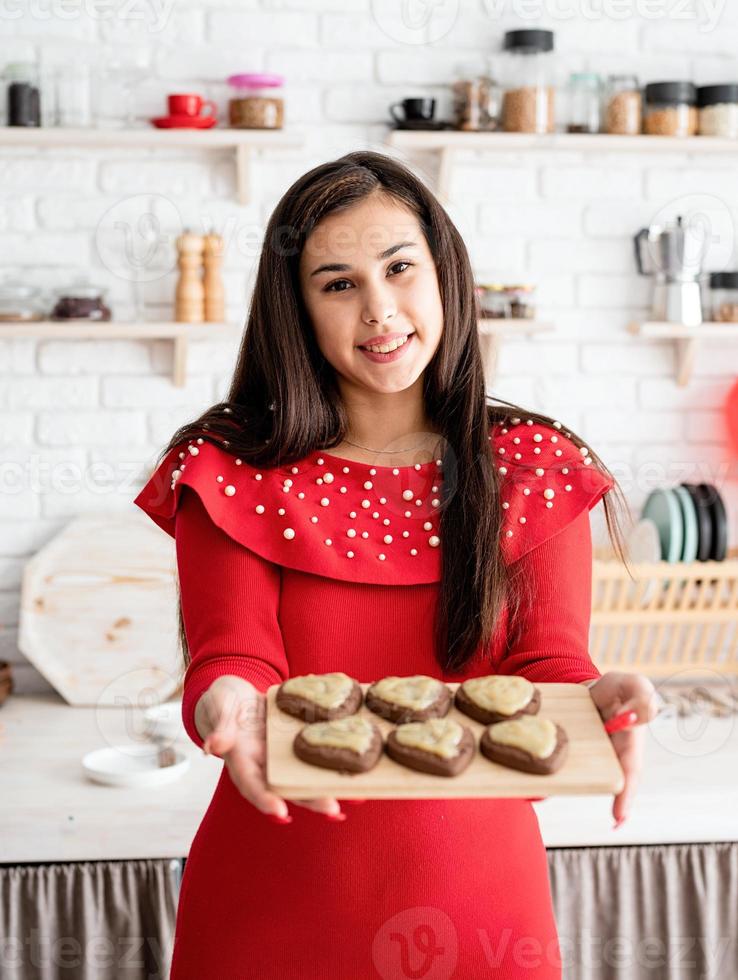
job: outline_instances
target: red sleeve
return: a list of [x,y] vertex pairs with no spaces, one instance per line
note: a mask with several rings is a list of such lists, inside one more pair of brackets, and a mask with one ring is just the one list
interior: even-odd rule
[[584,510],[559,532],[526,553],[511,569],[519,576],[526,594],[498,670],[501,674],[519,674],[532,681],[577,683],[601,677],[588,652],[592,583],[592,541],[588,509]]
[[183,681],[182,717],[187,733],[198,747],[204,745],[194,724],[194,713],[198,699],[216,678],[225,674],[237,675],[249,681],[263,693],[270,686],[287,678],[289,670],[278,618],[281,577],[280,568],[232,539],[213,522],[196,492],[185,487],[176,515],[175,535],[178,573],[184,625],[191,659]]

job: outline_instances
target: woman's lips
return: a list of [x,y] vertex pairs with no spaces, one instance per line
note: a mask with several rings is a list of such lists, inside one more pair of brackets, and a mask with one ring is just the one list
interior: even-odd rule
[[406,342],[393,351],[386,353],[379,353],[367,350],[361,347],[358,348],[362,354],[370,360],[376,363],[386,363],[398,360],[410,346],[413,341],[415,334],[409,334]]

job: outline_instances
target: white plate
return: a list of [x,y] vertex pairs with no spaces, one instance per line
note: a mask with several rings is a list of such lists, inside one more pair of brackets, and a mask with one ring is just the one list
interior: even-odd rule
[[[645,517],[639,520],[630,530],[626,537],[626,554],[632,563],[644,562],[649,563],[659,562],[662,556],[659,530],[655,522],[649,518]],[[657,583],[653,578],[645,587],[641,600],[643,605],[647,604],[652,596]]]
[[175,762],[172,766],[159,767],[157,762],[158,748],[155,743],[143,745],[124,745],[94,750],[86,754],[82,759],[82,766],[86,775],[94,781],[108,785],[132,787],[146,787],[165,784],[177,780],[189,767],[190,761],[183,751],[174,749]]

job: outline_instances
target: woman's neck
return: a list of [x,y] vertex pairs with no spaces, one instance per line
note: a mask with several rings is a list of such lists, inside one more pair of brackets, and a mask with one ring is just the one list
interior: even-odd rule
[[396,449],[391,442],[375,438],[372,443],[365,444],[349,435],[336,446],[331,448],[331,454],[357,462],[366,463],[373,463],[384,466],[403,466],[411,464],[428,462],[441,457],[442,434],[432,429],[420,430],[411,433],[403,439],[394,440],[397,444]]

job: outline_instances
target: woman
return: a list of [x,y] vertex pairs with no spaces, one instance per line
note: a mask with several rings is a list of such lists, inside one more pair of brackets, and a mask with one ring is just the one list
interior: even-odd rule
[[[389,674],[429,674],[451,682],[488,673],[517,673],[532,680],[587,683],[603,718],[633,708],[641,725],[654,715],[651,683],[635,674],[600,674],[588,655],[592,549],[588,511],[604,498],[608,527],[621,547],[608,498],[616,482],[595,454],[559,422],[513,405],[488,406],[476,329],[474,284],[467,252],[454,225],[431,193],[400,163],[375,152],[355,152],[305,173],[284,195],[269,221],[242,347],[227,400],[176,432],[137,503],[176,540],[186,664],[182,719],[195,744],[225,760],[220,780],[188,854],[180,896],[172,970],[172,980],[244,977],[355,980],[366,978],[560,978],[561,968],[544,851],[531,802],[522,799],[368,800],[359,808],[326,798],[285,802],[264,781],[264,691],[292,675],[340,670],[365,683]],[[616,822],[625,818],[640,762],[640,733],[631,728],[612,737],[628,780],[613,805]]]

